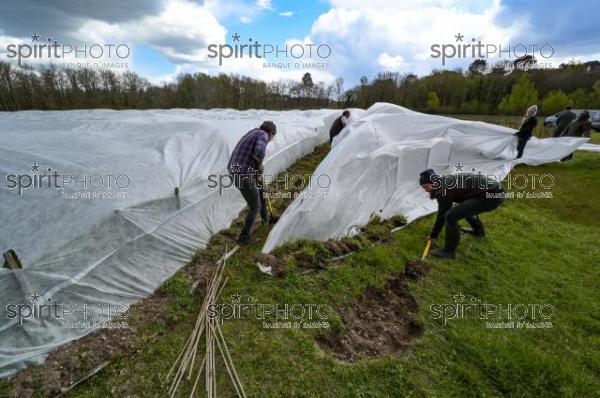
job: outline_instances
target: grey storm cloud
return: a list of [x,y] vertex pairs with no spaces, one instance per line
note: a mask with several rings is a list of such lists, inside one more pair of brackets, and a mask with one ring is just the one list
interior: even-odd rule
[[597,27],[600,10],[600,3],[596,1],[580,0],[571,0],[567,2],[560,0],[548,0],[541,2],[530,0],[502,0],[502,10],[497,17],[497,22],[503,26],[516,18],[525,16],[529,17],[529,29],[520,37],[515,40],[525,43],[534,42],[551,44],[556,49],[558,54],[577,54],[581,55],[599,53],[600,49],[598,45],[600,41],[600,32]]
[[164,6],[162,0],[57,0],[51,1],[41,0],[0,1],[0,34],[16,37],[26,37],[35,32],[41,33],[46,36],[63,37],[68,37],[76,30],[87,21],[93,19],[111,23],[134,21],[148,15],[158,14]]
[[[127,27],[140,27],[146,17],[159,16],[165,9],[167,0],[22,0],[12,2],[4,1],[0,2],[0,35],[19,38],[29,41],[30,35],[36,33],[42,36],[42,40],[49,37],[59,41],[67,41],[71,44],[83,43],[84,39],[80,35],[80,28],[93,19],[110,24],[119,24]],[[151,31],[140,40],[160,50],[173,63],[189,62],[188,57],[207,45],[206,40],[202,37],[191,37],[185,32],[166,30],[158,32]],[[188,1],[197,5],[201,5],[203,1]]]
[[[181,37],[182,36],[171,34],[173,35],[164,34],[159,37],[153,38],[151,44],[160,47],[171,48],[177,51],[182,53],[186,53],[191,52],[196,50],[200,47],[205,47],[208,43],[201,39]],[[173,59],[173,61],[177,61],[177,59]]]

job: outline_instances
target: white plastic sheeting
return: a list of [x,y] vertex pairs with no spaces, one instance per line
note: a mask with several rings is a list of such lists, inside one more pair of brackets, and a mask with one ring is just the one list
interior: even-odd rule
[[581,150],[593,152],[600,152],[600,145],[587,143],[582,145],[577,149],[580,150]]
[[[86,322],[109,321],[109,311],[119,312],[123,307],[150,294],[189,260],[197,249],[205,246],[210,237],[230,224],[246,203],[235,188],[220,191],[209,187],[209,174],[227,174],[226,167],[231,151],[240,137],[263,120],[274,120],[278,127],[278,137],[268,145],[265,166],[267,174],[280,171],[328,139],[328,132],[322,126],[323,118],[332,111],[279,112],[222,110],[189,110],[117,111],[108,110],[4,113],[0,117],[0,137],[3,144],[0,150],[0,250],[14,249],[23,263],[23,271],[0,270],[0,377],[9,375],[29,363],[40,363],[53,348],[93,331]],[[60,317],[43,315],[40,319],[28,318],[21,324],[14,318],[15,305],[33,306],[53,302],[61,304]],[[59,174],[59,190],[43,181],[40,187],[23,189],[20,196],[14,183],[20,180],[23,187],[36,176],[55,173]],[[180,192],[179,199],[173,193],[177,186]],[[27,308],[22,307],[22,315],[27,316]]]
[[[333,141],[333,149],[315,171],[313,181],[321,175],[322,184],[312,184],[286,210],[269,235],[262,252],[269,252],[284,243],[304,238],[317,240],[338,239],[356,232],[359,227],[367,224],[374,213],[384,219],[397,215],[403,215],[410,221],[438,210],[436,205],[418,185],[419,172],[431,167],[441,174],[453,174],[459,172],[480,172],[502,180],[518,162],[534,165],[560,160],[588,140],[581,138],[540,139],[532,138],[527,145],[522,159],[515,161],[517,140],[514,129],[480,122],[464,121],[446,117],[423,114],[390,104],[379,103],[362,112],[354,111],[354,122],[343,130]],[[333,115],[328,115],[327,122],[331,121]]]

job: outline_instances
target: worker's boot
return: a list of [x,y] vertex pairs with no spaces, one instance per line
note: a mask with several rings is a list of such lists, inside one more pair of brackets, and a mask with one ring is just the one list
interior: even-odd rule
[[455,257],[456,249],[459,243],[460,237],[460,231],[458,227],[450,228],[446,227],[445,246],[443,249],[438,249],[431,252],[434,257],[454,259]]
[[480,219],[476,214],[475,216],[467,218],[468,223],[470,224],[472,228],[460,228],[461,232],[466,233],[472,235],[476,237],[485,237],[485,229]]
[[278,216],[270,215],[265,216],[267,217],[262,217],[262,221],[264,225],[268,225],[270,224],[272,225],[276,223],[279,219],[279,217]]

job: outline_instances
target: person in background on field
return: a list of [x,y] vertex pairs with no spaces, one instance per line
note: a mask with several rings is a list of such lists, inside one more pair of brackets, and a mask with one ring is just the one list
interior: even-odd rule
[[341,116],[335,119],[330,128],[330,145],[331,145],[333,138],[339,134],[343,129],[345,127],[349,124],[351,114],[349,110],[344,110]]
[[[505,193],[499,182],[482,174],[474,174],[466,173],[438,176],[433,169],[428,169],[420,173],[419,183],[423,189],[429,193],[430,199],[438,201],[438,210],[435,223],[427,239],[435,241],[445,223],[445,247],[431,252],[433,256],[441,258],[454,258],[460,239],[460,231],[479,237],[485,237],[485,229],[479,217],[480,213],[492,211],[499,207],[504,200]],[[458,224],[461,219],[465,219],[471,225],[470,229],[465,228],[461,229]],[[453,203],[459,203],[458,205],[453,207]]]
[[249,208],[243,228],[237,241],[244,246],[252,243],[251,236],[251,230],[259,210],[264,223],[270,223],[270,217],[265,200],[262,194],[262,181],[260,181],[263,171],[263,160],[265,156],[265,152],[268,142],[272,140],[277,132],[276,125],[271,121],[264,121],[260,127],[251,130],[243,136],[237,144],[229,160],[228,169],[234,180],[236,186],[242,194]]
[[570,123],[578,117],[572,110],[571,106],[567,106],[565,109],[557,114],[555,128],[553,133],[553,137],[560,137],[561,134]]
[[533,105],[528,108],[526,113],[523,119],[519,130],[515,134],[518,138],[517,150],[518,154],[516,160],[522,157],[524,149],[528,141],[531,137],[533,135],[533,131],[537,124],[537,117],[536,117],[538,109],[537,105]]
[[[590,115],[588,111],[584,111],[574,120],[561,132],[560,137],[584,137],[591,138],[591,126]],[[566,161],[572,159],[573,153],[562,159],[562,161]]]

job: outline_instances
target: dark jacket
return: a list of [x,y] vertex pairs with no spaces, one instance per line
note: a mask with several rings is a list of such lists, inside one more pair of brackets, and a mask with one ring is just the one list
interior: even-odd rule
[[330,128],[330,137],[332,138],[336,136],[343,130],[344,126],[342,122],[342,119],[343,115],[335,119]]
[[584,136],[590,138],[591,136],[590,132],[591,126],[591,120],[573,120],[567,127],[560,136],[576,137],[580,137]]
[[556,124],[554,132],[553,137],[560,137],[560,135],[571,122],[577,118],[576,114],[570,110],[565,110],[558,113],[556,120]]
[[515,135],[521,138],[529,138],[533,135],[533,131],[537,124],[537,119],[534,115],[533,117],[528,118],[521,126],[519,130]]
[[445,215],[452,207],[454,203],[461,203],[467,199],[477,197],[486,198],[486,192],[495,193],[503,192],[501,184],[494,179],[481,174],[477,174],[461,173],[462,174],[440,176],[438,180],[433,183],[435,190],[432,195],[438,201],[438,211],[435,223],[430,235],[433,239],[437,237],[445,223]]
[[236,175],[257,175],[260,171],[269,139],[268,135],[265,131],[258,129],[252,129],[240,139],[231,155],[228,166],[229,174]]

